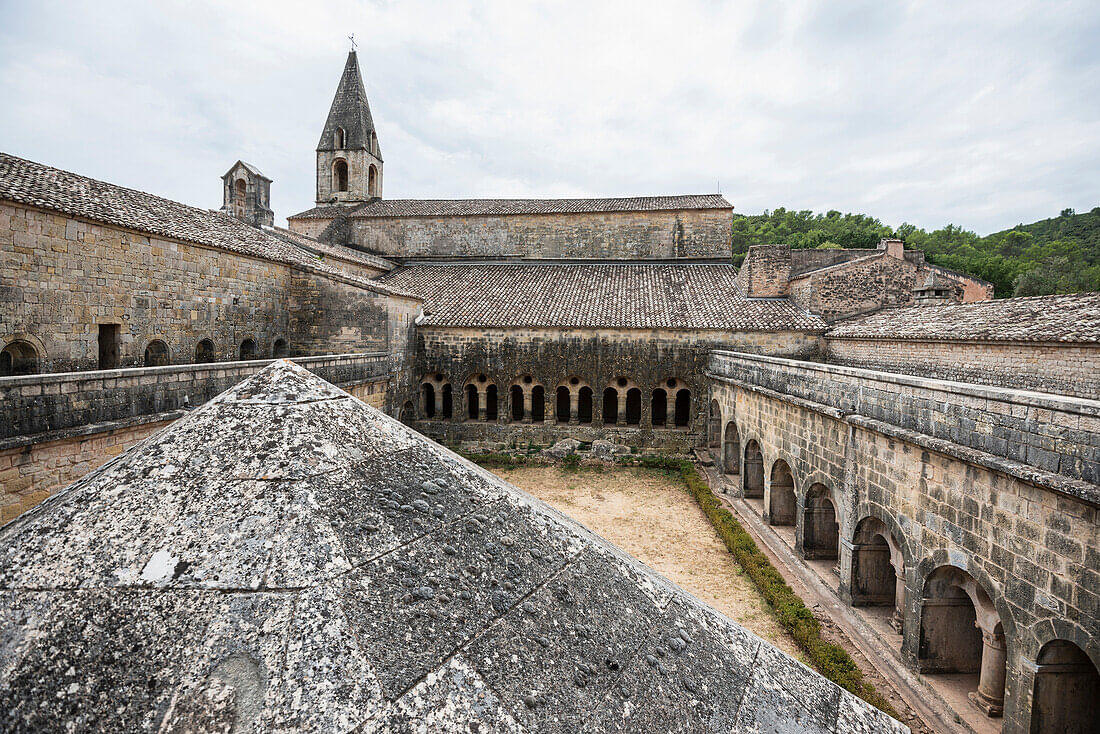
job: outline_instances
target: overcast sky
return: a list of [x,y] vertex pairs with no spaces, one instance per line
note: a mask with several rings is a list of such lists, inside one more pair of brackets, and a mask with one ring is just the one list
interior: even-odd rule
[[687,2],[485,2],[398,0],[391,2],[62,2],[0,0],[0,150],[204,207],[221,206],[220,176],[240,157],[271,176],[276,218],[313,206],[314,151],[354,33],[385,163],[386,198],[542,197],[722,192],[742,213],[779,207],[867,212],[894,226],[905,220],[930,229],[951,222],[984,234],[1074,208],[1082,212],[1100,204],[1100,6],[1097,0],[1016,2]]

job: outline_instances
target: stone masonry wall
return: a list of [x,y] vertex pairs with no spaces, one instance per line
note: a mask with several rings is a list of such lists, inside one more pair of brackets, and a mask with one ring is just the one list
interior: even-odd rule
[[930,341],[874,339],[836,339],[826,338],[826,359],[832,363],[951,380],[1054,393],[1094,399],[1100,396],[1100,345],[1077,345],[1057,343],[1009,343]]
[[[1009,413],[1030,420],[1035,436],[1062,432],[1067,421],[1087,430],[1086,444],[1100,435],[1094,403],[1058,411],[1049,404],[1032,404],[1013,391],[988,391],[983,398],[944,382],[934,388],[940,402],[930,425],[906,403],[905,390],[882,389],[883,377],[874,373],[853,374],[844,368],[798,364],[785,387],[778,384],[766,361],[723,354],[711,359],[712,395],[720,407],[723,430],[732,421],[737,427],[742,455],[748,440],[758,441],[764,457],[766,515],[771,493],[770,473],[779,458],[793,470],[797,500],[796,543],[801,544],[806,495],[812,483],[824,483],[835,506],[840,527],[840,594],[847,599],[853,576],[853,538],[858,522],[872,516],[885,523],[903,556],[903,654],[915,668],[919,654],[925,580],[938,567],[952,565],[972,576],[993,602],[1007,645],[1004,731],[1014,734],[1029,732],[1035,658],[1043,644],[1055,638],[1072,640],[1100,662],[1100,556],[1100,489],[1077,496],[1043,487],[1039,474],[1022,467],[985,465],[964,459],[970,449],[936,437],[943,427],[966,419],[963,412],[944,414],[945,401],[965,406],[977,424],[1001,409],[981,409],[984,402],[1011,405]],[[863,386],[858,404],[848,402],[856,382]],[[829,380],[806,380],[819,368],[828,371]],[[914,387],[919,401],[934,386]]]
[[[688,210],[680,211],[590,213],[488,216],[364,218],[352,219],[352,246],[387,257],[406,258],[445,256],[560,258],[657,258],[698,257],[729,258],[731,251],[731,223],[729,210]],[[316,238],[331,220],[292,220],[288,221],[291,229]]]
[[[54,372],[95,369],[99,366],[99,324],[119,324],[119,367],[142,366],[147,345],[154,339],[167,343],[170,364],[193,363],[199,340],[210,339],[214,344],[216,360],[237,360],[242,341],[254,339],[259,357],[271,355],[277,338],[285,340],[290,354],[313,354],[386,348],[388,310],[394,307],[390,298],[340,280],[277,263],[90,222],[31,208],[0,203],[0,344],[17,338],[31,343],[43,358],[37,372]],[[298,303],[307,310],[292,319],[290,314]]]
[[[698,443],[706,428],[705,381],[702,377],[709,351],[720,346],[764,353],[813,357],[818,351],[818,336],[801,333],[743,332],[739,333],[593,329],[548,329],[510,330],[421,327],[417,335],[414,388],[424,376],[442,374],[453,389],[454,418],[425,420],[415,388],[406,397],[416,407],[417,429],[445,443],[467,442],[505,447],[513,442],[549,444],[565,436],[586,440],[609,437],[636,446],[685,450]],[[653,389],[667,388],[668,379],[677,379],[692,392],[691,419],[687,428],[653,428],[650,412]],[[593,416],[591,425],[560,426],[555,424],[554,403],[557,387],[574,376],[593,390]],[[640,421],[637,426],[605,426],[602,422],[602,397],[604,389],[615,384],[618,378],[626,378],[630,385],[618,389],[622,393],[635,386],[642,392]],[[498,389],[500,418],[494,423],[465,421],[463,388],[474,376],[482,374]],[[512,423],[510,387],[527,375],[545,390],[545,424]],[[674,394],[668,395],[669,427],[672,422]]]
[[913,301],[913,289],[918,278],[918,267],[908,260],[883,255],[854,262],[840,264],[804,275],[791,281],[791,297],[797,303],[828,320],[850,315],[869,312],[888,306],[910,305]]
[[762,245],[750,247],[743,263],[738,272],[737,281],[744,294],[750,297],[769,298],[785,297],[789,294],[791,265],[791,249],[785,246]]

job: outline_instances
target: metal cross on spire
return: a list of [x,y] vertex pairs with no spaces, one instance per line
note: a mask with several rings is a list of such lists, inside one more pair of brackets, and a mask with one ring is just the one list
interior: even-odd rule
[[351,45],[351,49],[352,51],[356,50],[356,43],[354,37],[354,33],[353,33],[348,36]]

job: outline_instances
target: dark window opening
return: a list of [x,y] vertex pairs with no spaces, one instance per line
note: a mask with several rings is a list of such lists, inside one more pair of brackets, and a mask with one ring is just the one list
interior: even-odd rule
[[590,387],[584,386],[579,390],[578,397],[578,422],[584,424],[588,424],[592,422],[593,406],[593,392]]
[[556,419],[558,423],[568,423],[570,418],[570,392],[565,386],[557,387],[556,393],[555,410]]
[[544,387],[537,385],[532,388],[531,395],[532,404],[531,407],[531,417],[533,422],[543,422],[545,419],[545,396]]
[[348,191],[348,165],[346,161],[342,160],[337,160],[334,165],[333,172],[333,186],[336,191],[343,192]]
[[112,369],[119,366],[119,348],[120,324],[100,324],[98,334],[99,369]]
[[38,355],[34,347],[28,341],[16,340],[5,346],[0,353],[0,376],[10,376],[34,374],[38,371]]
[[287,343],[285,339],[280,338],[275,340],[272,353],[274,358],[281,358],[286,356],[288,352],[287,347]]
[[524,407],[523,403],[524,397],[522,389],[518,385],[512,386],[510,393],[512,405],[511,408],[512,421],[522,421],[524,416]]
[[202,339],[196,346],[194,363],[209,363],[215,361],[215,350],[214,343],[209,339]]
[[479,394],[475,385],[469,385],[466,387],[467,409],[467,416],[469,420],[478,420],[479,416]]
[[450,384],[445,384],[442,389],[442,404],[441,417],[448,419],[452,418],[453,410],[453,403],[452,388]]
[[248,338],[241,342],[239,349],[239,359],[240,361],[257,359],[257,346],[255,340]]
[[168,348],[165,342],[161,340],[153,340],[147,345],[144,355],[144,366],[149,367],[164,366],[169,364],[169,353]]
[[412,401],[406,401],[402,407],[400,415],[401,422],[407,425],[411,425],[414,419],[414,409]]
[[498,416],[498,402],[497,389],[496,385],[489,385],[486,390],[486,420],[491,421],[497,420]]
[[433,386],[427,382],[422,385],[422,414],[429,419],[434,418],[436,413],[435,396],[435,391]]
[[667,394],[664,389],[658,388],[653,391],[652,398],[652,425],[655,427],[664,427],[667,423]]
[[640,423],[641,409],[641,391],[637,388],[632,388],[627,391],[626,397],[625,414],[626,423],[632,425],[637,425]]
[[674,422],[677,427],[685,427],[689,425],[690,411],[690,392],[686,389],[682,389],[676,392],[675,401],[675,407]]
[[337,149],[341,149],[345,148],[345,132],[342,127],[337,127],[335,133],[335,146]]
[[368,192],[369,196],[374,197],[378,196],[378,173],[375,165],[370,165],[368,172]]
[[604,390],[603,399],[603,424],[613,424],[617,423],[618,413],[618,393],[616,389],[610,387]]

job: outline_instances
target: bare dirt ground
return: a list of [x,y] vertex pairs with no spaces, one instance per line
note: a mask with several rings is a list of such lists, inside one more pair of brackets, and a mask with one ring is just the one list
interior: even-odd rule
[[546,502],[656,570],[670,580],[756,634],[798,659],[803,659],[794,642],[771,617],[762,598],[716,534],[701,510],[677,479],[652,470],[629,468],[601,471],[586,468],[570,470],[555,466],[528,466],[493,470],[500,476]]

